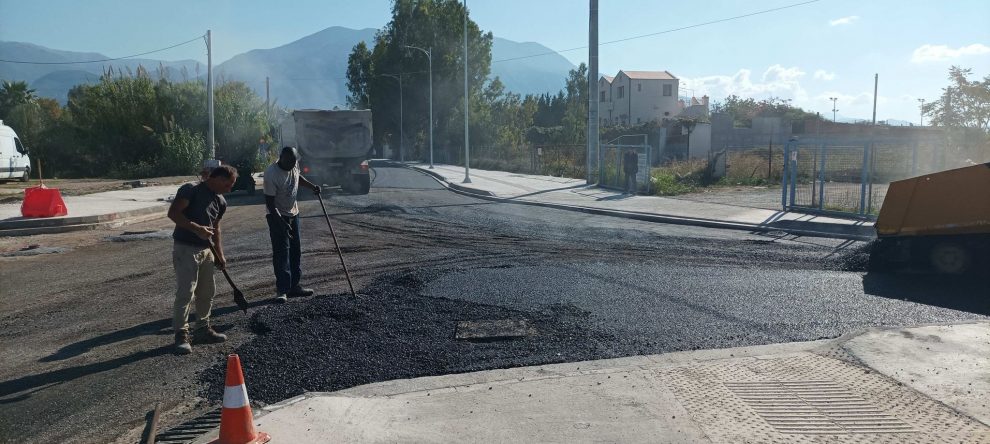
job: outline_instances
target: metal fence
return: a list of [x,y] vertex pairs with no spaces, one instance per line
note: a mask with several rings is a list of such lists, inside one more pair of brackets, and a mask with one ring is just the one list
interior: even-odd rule
[[651,190],[650,172],[651,158],[651,152],[650,145],[642,144],[633,145],[619,144],[602,144],[599,151],[598,174],[597,181],[601,187],[613,189],[625,189],[625,178],[623,160],[623,153],[630,149],[635,151],[638,157],[637,165],[638,169],[636,179],[639,192],[649,194]]
[[791,141],[785,147],[784,157],[788,160],[781,178],[781,203],[785,210],[810,211],[873,218],[879,213],[889,182],[990,160],[990,149],[983,147],[968,151],[960,148],[949,148],[944,140],[911,141],[875,139],[852,142],[832,143],[828,141]]
[[[586,145],[568,145],[525,145],[516,147],[498,146],[471,146],[471,167],[479,169],[552,176],[558,177],[585,178],[587,157]],[[434,156],[436,163],[446,164],[463,165],[463,148],[455,150],[436,149]]]

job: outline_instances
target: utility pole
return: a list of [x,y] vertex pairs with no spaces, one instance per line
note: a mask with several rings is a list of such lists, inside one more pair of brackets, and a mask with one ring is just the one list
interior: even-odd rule
[[873,111],[873,120],[872,122],[873,126],[876,126],[876,111],[877,103],[878,81],[878,74],[875,74],[875,88],[874,92]]
[[920,121],[919,126],[923,126],[924,108],[925,99],[924,98],[921,98],[917,99],[920,104]]
[[467,0],[464,0],[463,28],[464,40],[464,123],[465,157],[465,177],[462,183],[471,183],[470,174],[469,128],[469,104],[468,81],[468,47],[467,24]]
[[[208,30],[206,36],[206,42],[208,54],[207,92],[208,124],[208,138],[207,143],[209,144],[210,162],[216,158],[215,145],[214,118],[214,99],[213,88],[212,65],[212,45],[211,30]],[[218,162],[216,165],[208,165],[211,166],[219,166]]]
[[589,69],[588,73],[589,93],[588,124],[586,171],[586,183],[591,184],[592,179],[593,159],[597,160],[597,155],[599,144],[599,114],[598,53],[598,0],[590,0],[589,11]]
[[835,97],[831,97],[829,98],[833,103],[833,110],[832,108],[833,114],[833,123],[835,123],[836,119],[836,111],[837,113],[836,105],[836,101],[839,99]]

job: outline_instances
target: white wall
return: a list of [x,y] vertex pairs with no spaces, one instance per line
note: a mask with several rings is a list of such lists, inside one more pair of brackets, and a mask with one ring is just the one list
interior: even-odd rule
[[708,158],[709,153],[711,150],[711,124],[705,123],[697,123],[689,138],[689,158]]

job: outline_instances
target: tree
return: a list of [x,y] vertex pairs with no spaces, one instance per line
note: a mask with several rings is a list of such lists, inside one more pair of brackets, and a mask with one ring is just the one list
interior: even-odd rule
[[9,115],[13,108],[19,105],[34,102],[37,98],[34,89],[30,89],[27,83],[23,81],[10,81],[4,80],[0,86],[0,118]]
[[[373,116],[376,143],[381,144],[388,134],[399,134],[399,102],[397,81],[379,74],[402,75],[405,88],[404,96],[406,134],[413,135],[419,148],[425,147],[430,126],[427,117],[429,113],[429,62],[426,56],[418,51],[407,49],[406,45],[432,50],[434,137],[436,147],[447,147],[452,159],[463,149],[463,125],[459,118],[463,110],[464,90],[463,51],[463,36],[464,4],[457,0],[396,0],[393,4],[391,20],[376,34],[375,45],[371,50],[369,65],[359,45],[352,51],[348,66],[348,85],[350,96],[359,101],[366,93]],[[482,99],[482,91],[490,71],[492,34],[482,32],[476,23],[468,18],[468,62],[469,98],[473,105]]]
[[346,99],[348,105],[354,109],[366,109],[370,108],[370,101],[369,82],[372,76],[371,67],[371,53],[363,40],[353,47],[351,53],[348,58],[348,64],[346,72],[347,81],[347,85],[349,93]]
[[950,85],[944,88],[940,100],[935,101],[925,104],[922,109],[923,114],[929,116],[931,125],[936,126],[976,128],[986,132],[990,132],[990,75],[984,77],[982,81],[968,79],[972,72],[971,68],[963,69],[957,66],[952,66],[949,71]]
[[733,118],[734,127],[751,127],[753,117],[780,117],[792,121],[798,121],[821,118],[815,114],[807,112],[800,108],[791,106],[785,100],[775,97],[758,101],[752,98],[744,98],[734,95],[730,95],[724,101],[712,103],[712,113],[725,113]]
[[587,73],[589,68],[582,62],[578,68],[569,71],[566,83],[566,102],[563,123],[565,140],[561,142],[572,144],[584,143],[587,138],[588,100],[588,82]]

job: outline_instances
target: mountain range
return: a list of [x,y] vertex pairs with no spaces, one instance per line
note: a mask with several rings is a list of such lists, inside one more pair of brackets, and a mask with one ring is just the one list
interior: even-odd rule
[[[352,47],[362,40],[372,47],[377,29],[369,28],[358,30],[341,27],[331,27],[285,45],[269,49],[256,49],[237,55],[215,67],[214,74],[217,81],[236,80],[245,82],[261,96],[265,97],[265,79],[269,77],[271,97],[279,106],[295,109],[343,107],[347,96],[346,79],[347,59]],[[174,80],[205,77],[206,66],[194,60],[166,61],[151,59],[126,59],[104,62],[69,64],[64,62],[102,60],[111,58],[99,53],[62,51],[28,43],[14,42],[0,42],[0,59],[42,62],[47,64],[20,64],[0,62],[0,79],[26,81],[39,96],[54,98],[65,104],[68,92],[74,85],[96,82],[106,68],[134,72],[140,65],[153,72],[160,72]],[[522,43],[496,37],[493,42],[491,76],[498,76],[510,92],[522,94],[555,93],[563,88],[568,71],[576,67],[569,61],[545,46],[532,42]]]

